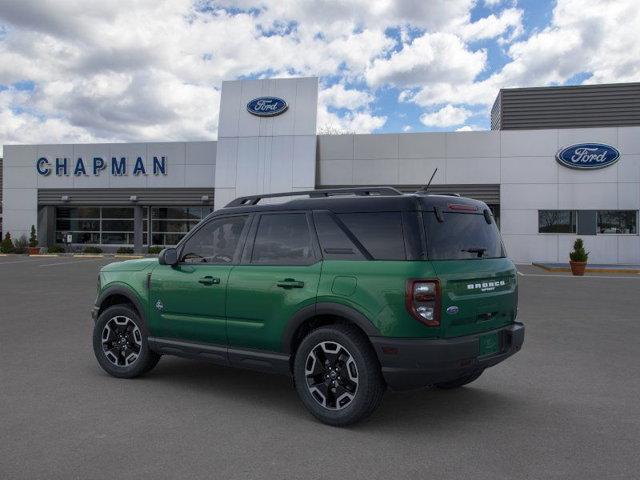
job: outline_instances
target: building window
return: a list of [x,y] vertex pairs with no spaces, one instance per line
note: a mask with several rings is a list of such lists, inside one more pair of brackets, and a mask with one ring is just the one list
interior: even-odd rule
[[82,244],[104,244],[133,245],[134,225],[134,207],[56,207],[56,228],[55,235],[57,243],[63,243],[66,235],[71,235],[71,243]]
[[597,212],[597,234],[637,234],[637,211],[629,210],[603,210]]
[[[175,245],[196,225],[205,217],[213,211],[213,207],[207,206],[188,206],[184,207],[151,207],[151,243],[158,246]],[[143,228],[145,232],[149,231],[146,221]]]
[[539,233],[576,233],[576,212],[571,210],[540,210],[538,213],[538,221],[539,225],[538,229]]

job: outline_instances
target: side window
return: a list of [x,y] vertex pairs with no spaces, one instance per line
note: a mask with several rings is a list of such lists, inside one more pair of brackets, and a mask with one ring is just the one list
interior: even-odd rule
[[232,263],[242,231],[247,221],[247,216],[237,216],[217,219],[215,219],[209,222],[186,241],[182,250],[182,254],[181,261],[185,263],[195,263],[224,264]]
[[294,214],[266,214],[261,216],[257,230],[251,260],[251,264],[286,265],[307,265],[313,262],[314,258],[308,222],[305,213]]
[[336,223],[330,214],[323,212],[314,212],[314,220],[321,247],[323,258],[329,260],[365,260],[365,257],[344,232]]
[[377,212],[373,213],[357,213],[339,214],[338,216],[342,222],[346,225],[359,241],[376,260],[406,260],[406,255],[401,213],[399,212]]

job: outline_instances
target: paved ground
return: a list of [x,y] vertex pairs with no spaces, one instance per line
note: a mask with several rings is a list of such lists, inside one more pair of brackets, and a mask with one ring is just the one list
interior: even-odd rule
[[473,385],[456,391],[421,391],[387,395],[380,409],[369,421],[346,430],[319,425],[303,409],[287,379],[234,370],[173,358],[164,358],[150,375],[136,380],[116,380],[99,370],[90,347],[91,322],[88,313],[94,298],[97,268],[109,260],[100,259],[8,257],[0,257],[0,479],[258,478],[273,479],[355,478],[550,479],[590,479],[639,478],[640,462],[640,278],[595,276],[575,279],[562,274],[545,274],[531,267],[521,268],[521,316],[528,329],[523,351],[509,361],[490,370]]

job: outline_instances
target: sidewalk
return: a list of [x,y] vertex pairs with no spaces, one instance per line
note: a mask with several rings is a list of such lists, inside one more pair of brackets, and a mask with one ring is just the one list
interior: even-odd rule
[[[586,272],[593,273],[623,273],[640,274],[640,264],[591,264],[587,263]],[[571,271],[569,263],[539,262],[533,262],[532,265],[550,272],[569,272]]]

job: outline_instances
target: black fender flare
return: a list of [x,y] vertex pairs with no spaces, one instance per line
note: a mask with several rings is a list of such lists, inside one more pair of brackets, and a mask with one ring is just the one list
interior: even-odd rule
[[95,305],[99,310],[106,299],[114,295],[119,295],[125,297],[134,305],[146,327],[147,321],[146,317],[147,313],[141,301],[135,293],[130,289],[122,285],[114,285],[106,288],[100,293],[95,302]]
[[319,315],[330,315],[340,317],[356,325],[365,332],[366,336],[379,336],[382,334],[367,317],[353,308],[342,304],[326,302],[323,302],[305,307],[297,311],[290,319],[284,331],[282,338],[282,348],[284,353],[291,354],[291,346],[296,330],[308,320]]

